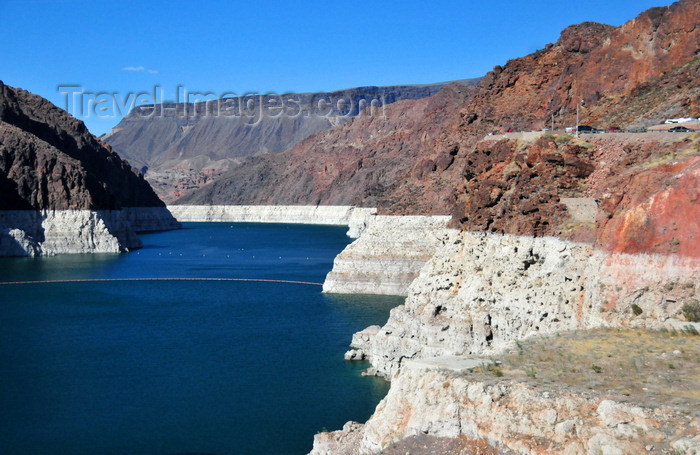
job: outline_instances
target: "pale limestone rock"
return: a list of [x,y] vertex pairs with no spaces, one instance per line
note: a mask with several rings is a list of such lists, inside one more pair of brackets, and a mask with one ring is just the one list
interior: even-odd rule
[[[533,389],[522,383],[507,381],[488,383],[476,381],[465,375],[436,370],[403,369],[394,378],[389,393],[377,407],[375,413],[365,425],[358,454],[377,454],[393,442],[421,433],[433,436],[454,437],[461,436],[485,439],[493,446],[516,453],[533,454],[643,453],[650,437],[683,447],[692,443],[688,438],[669,441],[671,437],[657,430],[669,426],[673,427],[675,421],[685,417],[669,409],[664,409],[650,419],[643,410],[622,403],[560,392],[556,396]],[[599,415],[600,411],[618,422],[620,415],[630,416],[635,425],[645,425],[648,431],[634,431],[604,422]],[[688,430],[697,431],[696,425]]]
[[323,292],[330,293],[383,294],[390,295],[406,295],[407,289],[425,263],[431,258],[446,235],[450,216],[382,216],[378,215],[368,219],[368,225],[360,237],[341,252],[334,261],[333,268],[324,281]]
[[360,442],[362,438],[364,425],[352,421],[346,423],[342,430],[331,432],[322,432],[315,435],[314,440],[313,449],[309,455],[357,455]]
[[[374,371],[388,378],[396,374],[405,360],[445,356],[495,353],[510,346],[517,340],[564,331],[606,326],[661,327],[670,316],[678,316],[683,300],[694,292],[700,272],[700,259],[644,255],[610,254],[587,245],[554,238],[542,238],[446,230],[440,246],[410,286],[405,304],[392,310],[388,322],[370,339],[370,346],[362,348]],[[643,314],[635,318],[630,308],[633,303],[643,308]]]
[[638,407],[626,405],[609,400],[603,400],[597,408],[597,412],[602,422],[609,427],[618,427],[621,425],[631,425],[647,432],[650,424],[649,419],[644,410]]
[[371,340],[381,328],[379,325],[372,325],[361,331],[354,334],[353,335],[350,347],[353,348],[344,355],[345,360],[365,360],[369,349]]
[[182,228],[180,224],[166,207],[125,207],[120,210],[122,219],[129,223],[134,232],[164,231]]
[[700,434],[699,434],[693,438],[688,438],[680,439],[672,443],[672,448],[681,454],[688,455],[700,455]]
[[383,376],[390,377],[396,373],[405,359],[497,352],[515,340],[534,335],[599,325],[597,302],[589,300],[584,286],[588,268],[599,268],[601,259],[589,245],[576,244],[553,238],[540,238],[461,232],[449,230],[435,255],[421,271],[419,277],[411,284],[405,305],[393,309],[388,322],[372,339],[368,357],[374,368]]
[[[180,227],[165,208],[128,208],[121,210],[84,210],[0,211],[0,256],[30,256],[83,253],[117,253],[142,247],[141,243],[135,231],[171,229]],[[135,223],[137,230],[131,223]]]
[[[409,288],[405,304],[392,310],[389,321],[377,331],[376,325],[353,336],[353,349],[369,358],[373,372],[392,379],[391,389],[365,426],[359,454],[376,454],[393,442],[421,433],[439,437],[465,437],[486,439],[491,445],[518,453],[538,454],[643,453],[651,440],[696,454],[700,439],[677,435],[675,441],[660,430],[684,419],[669,408],[654,409],[653,415],[641,408],[600,398],[584,398],[578,395],[552,396],[551,392],[540,393],[522,383],[499,382],[493,385],[475,382],[443,360],[471,354],[495,353],[517,340],[540,334],[605,326],[662,327],[683,325],[683,321],[676,320],[682,302],[695,293],[700,275],[700,259],[673,256],[610,254],[587,245],[554,238],[537,238],[481,233],[463,233],[446,230],[434,256],[429,260]],[[697,420],[691,422],[686,434],[700,434]],[[644,309],[640,316],[631,312],[632,303]],[[371,226],[363,235],[372,234]]]
[[351,206],[196,206],[175,205],[167,207],[179,222],[245,222],[278,223],[316,224],[333,225],[346,225],[350,227],[348,235],[352,237],[357,237],[369,223],[368,219],[376,213],[376,208],[363,208]]
[[33,240],[31,236],[27,234],[24,230],[16,228],[4,228],[0,230],[0,256],[28,256],[32,257],[40,255],[41,251],[38,245]]

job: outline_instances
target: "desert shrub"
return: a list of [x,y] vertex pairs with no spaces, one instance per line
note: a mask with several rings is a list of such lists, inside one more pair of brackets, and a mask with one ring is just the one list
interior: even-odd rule
[[643,311],[641,307],[636,304],[632,304],[631,306],[632,312],[633,312],[635,316],[637,316],[643,313]]
[[684,316],[690,322],[700,322],[700,304],[697,299],[693,299],[687,303],[685,303],[681,309]]
[[682,331],[685,335],[698,336],[700,335],[700,332],[692,325],[687,325],[682,328]]
[[567,144],[572,141],[573,137],[573,136],[567,134],[565,135],[561,135],[557,136],[555,140],[557,144]]

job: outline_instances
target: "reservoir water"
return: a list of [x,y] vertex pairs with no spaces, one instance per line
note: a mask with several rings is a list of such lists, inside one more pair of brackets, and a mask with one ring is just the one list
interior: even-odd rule
[[341,428],[347,420],[365,421],[389,388],[381,379],[360,377],[367,365],[342,361],[353,332],[387,321],[389,310],[402,302],[402,298],[388,297],[324,295],[318,285],[259,281],[129,280],[133,278],[227,278],[323,282],[335,257],[349,242],[344,227],[268,224],[187,223],[182,230],[143,235],[144,249],[124,255],[71,255],[41,258],[0,258],[0,282],[35,281],[50,283],[0,284],[0,452],[4,455],[114,455],[236,454],[295,455],[308,453],[317,430]]

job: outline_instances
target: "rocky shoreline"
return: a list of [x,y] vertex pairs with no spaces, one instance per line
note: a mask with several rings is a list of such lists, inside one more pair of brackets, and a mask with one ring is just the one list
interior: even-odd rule
[[0,210],[0,256],[43,256],[59,254],[100,253],[119,253],[141,248],[142,244],[136,233],[141,232],[176,229],[181,227],[165,207],[130,207],[119,210]]
[[354,238],[358,237],[361,231],[366,227],[368,218],[376,214],[377,208],[364,208],[352,206],[287,206],[279,205],[271,206],[249,205],[171,205],[167,207],[179,222],[236,222],[269,223],[316,224],[333,225],[346,225],[350,228],[348,235]]
[[417,277],[420,270],[433,255],[448,231],[449,216],[406,216],[376,215],[377,209],[351,206],[185,206],[177,205],[167,207],[179,222],[229,222],[286,223],[339,225],[348,226],[348,236],[356,239],[335,258],[333,268],[324,281],[323,292],[329,293],[376,294],[405,296],[409,285]]
[[[180,221],[261,222],[348,225],[350,237],[359,237],[337,256],[324,284],[324,292],[406,295],[405,304],[393,309],[385,326],[372,326],[354,335],[346,359],[368,359],[372,368],[367,373],[385,377],[393,382],[389,393],[366,424],[350,422],[341,430],[316,434],[311,455],[394,453],[399,448],[427,454],[430,447],[462,448],[465,454],[477,446],[489,453],[611,453],[651,453],[658,448],[696,454],[700,448],[700,416],[684,414],[671,405],[648,407],[594,388],[582,393],[566,389],[547,389],[517,377],[485,377],[474,371],[525,340],[561,333],[574,333],[600,327],[685,330],[680,307],[695,297],[700,271],[700,258],[675,255],[611,253],[587,243],[554,238],[471,232],[448,228],[448,216],[378,216],[375,209],[340,206],[333,207],[297,206],[175,206],[172,213]],[[72,252],[116,252],[141,246],[131,227],[159,229],[170,224],[153,209],[131,209],[119,211],[0,212],[0,225],[25,226],[2,233],[0,248],[4,253],[33,255]],[[416,440],[425,448],[416,450]],[[682,428],[674,433],[667,428]]]
[[462,231],[448,228],[449,216],[378,216],[374,210],[345,207],[218,207],[176,208],[173,213],[181,221],[238,221],[324,223],[350,226],[350,234],[358,238],[338,255],[324,285],[324,292],[407,295],[405,304],[393,309],[385,326],[372,326],[354,335],[346,360],[367,359],[372,367],[367,372],[392,380],[391,390],[367,423],[348,422],[342,430],[316,434],[311,455],[435,453],[448,446],[455,453],[471,453],[474,446],[486,453],[568,454],[681,453],[697,453],[700,448],[700,415],[688,414],[671,405],[649,406],[599,388],[577,389],[549,387],[529,382],[525,374],[502,378],[474,372],[526,340],[599,328],[620,328],[685,330],[681,306],[695,297],[700,273],[700,258],[669,254],[629,254],[608,251],[587,243],[555,238]]
[[[418,359],[460,359],[477,357],[482,362],[523,340],[537,336],[602,327],[653,329],[684,326],[681,305],[694,299],[700,273],[700,259],[675,255],[610,253],[587,244],[558,239],[471,232],[443,229],[436,252],[407,290],[407,303],[394,309],[384,327],[374,326],[355,334],[347,359],[369,359],[372,373],[392,379],[391,391],[365,426],[349,422],[344,430],[316,435],[313,454],[378,454],[399,440],[421,434],[436,437],[481,439],[503,451],[519,453],[629,453],[649,445],[642,434],[665,425],[665,416],[678,416],[673,409],[642,410],[604,397],[604,391],[594,391],[585,403],[574,394],[556,398],[541,397],[538,391],[516,381],[503,382],[488,387],[465,376],[455,377],[450,368],[416,367]],[[692,431],[679,435],[655,433],[655,444],[695,454],[700,448],[700,438],[697,434],[699,416],[693,416],[690,425]],[[373,243],[363,241],[364,233],[354,244],[356,249]],[[578,409],[588,409],[592,412],[578,415]],[[427,235],[416,228],[415,237]],[[365,234],[372,235],[371,224]],[[571,414],[576,420],[561,417]]]
[[368,223],[359,238],[344,249],[335,259],[333,268],[324,281],[323,293],[378,294],[406,296],[411,283],[417,276],[423,266],[434,254],[447,232],[450,216],[396,216],[378,215],[367,219]]

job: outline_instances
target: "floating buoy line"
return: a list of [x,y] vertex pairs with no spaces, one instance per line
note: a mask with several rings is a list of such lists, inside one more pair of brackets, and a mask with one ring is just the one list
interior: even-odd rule
[[286,284],[293,284],[323,286],[323,283],[308,282],[304,281],[284,280],[267,279],[245,278],[203,278],[192,277],[188,278],[105,278],[83,279],[50,280],[32,281],[24,281],[0,282],[0,285],[38,284],[80,283],[107,282],[120,282],[143,281],[224,281],[247,282],[281,283]]

